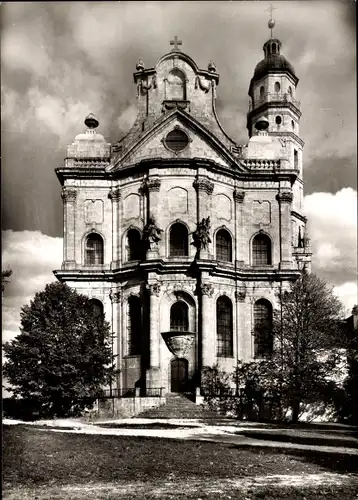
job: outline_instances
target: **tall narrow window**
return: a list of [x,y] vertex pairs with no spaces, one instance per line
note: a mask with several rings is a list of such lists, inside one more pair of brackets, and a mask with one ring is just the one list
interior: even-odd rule
[[140,355],[142,352],[142,319],[141,302],[139,297],[130,296],[128,300],[128,355]]
[[272,355],[273,345],[272,322],[272,306],[267,300],[261,299],[254,304],[254,353],[255,357],[266,357]]
[[260,98],[264,97],[264,86],[261,86],[260,89]]
[[188,256],[188,233],[187,229],[185,225],[181,223],[174,223],[170,230],[169,243],[170,250],[169,252],[170,256]]
[[258,234],[253,240],[252,249],[253,265],[257,266],[260,265],[271,265],[272,260],[271,257],[271,241],[269,237],[263,234]]
[[181,301],[178,301],[172,305],[170,312],[170,330],[175,331],[188,331],[189,327],[188,316],[188,305]]
[[226,230],[222,229],[217,232],[216,237],[216,259],[221,261],[232,262],[232,243],[230,234]]
[[233,357],[233,314],[232,303],[230,299],[226,296],[222,296],[218,298],[217,303],[216,320],[217,318],[217,357]]
[[85,244],[85,257],[84,261],[85,265],[99,265],[103,264],[103,240],[101,236],[96,233],[91,233],[87,238]]
[[296,150],[294,150],[294,169],[297,170],[298,170],[298,151]]
[[102,302],[96,299],[91,299],[90,301],[90,305],[97,321],[101,324],[103,324],[104,318],[104,311]]
[[130,229],[127,234],[127,249],[128,261],[136,260],[140,260],[141,258],[141,236],[139,231],[135,229]]
[[276,93],[280,92],[280,89],[281,87],[279,82],[275,82],[274,89],[275,87],[275,91]]

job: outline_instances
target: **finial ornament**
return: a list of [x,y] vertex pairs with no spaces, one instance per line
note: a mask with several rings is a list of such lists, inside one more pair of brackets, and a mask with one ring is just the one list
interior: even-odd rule
[[142,59],[139,59],[136,65],[136,70],[139,71],[143,71],[145,68],[144,61],[143,63]]
[[273,11],[277,9],[272,6],[272,3],[269,8],[264,12],[270,12],[270,18],[268,22],[268,26],[270,30],[271,34],[271,38],[273,38],[273,29],[275,25],[275,22],[273,18]]

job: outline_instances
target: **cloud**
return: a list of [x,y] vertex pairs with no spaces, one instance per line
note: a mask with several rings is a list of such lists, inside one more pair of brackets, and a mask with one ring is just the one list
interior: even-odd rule
[[344,188],[334,194],[330,193],[314,193],[305,197],[305,211],[307,215],[309,232],[311,238],[313,255],[312,262],[312,269],[325,279],[337,286],[352,282],[356,278],[357,272],[357,192],[351,188]]
[[38,231],[23,231],[19,232],[5,229],[2,233],[2,269],[12,269],[13,273],[8,284],[6,285],[3,300],[3,316],[2,323],[3,341],[9,340],[19,333],[20,319],[20,308],[30,303],[36,292],[43,290],[46,284],[56,281],[52,271],[60,268],[62,261],[63,242],[62,238],[55,238],[45,235]]
[[350,316],[353,306],[358,304],[358,286],[357,282],[347,282],[342,285],[334,287],[334,292],[342,302],[344,306],[344,312],[345,312],[344,316],[346,317]]

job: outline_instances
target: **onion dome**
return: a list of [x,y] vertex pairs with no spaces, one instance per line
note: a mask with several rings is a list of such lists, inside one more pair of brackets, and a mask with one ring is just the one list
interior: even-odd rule
[[296,79],[297,79],[294,68],[284,56],[280,54],[281,42],[275,38],[271,38],[265,43],[263,47],[265,58],[258,63],[255,68],[254,73],[253,79],[258,79],[270,73],[280,72],[284,71],[289,73]]

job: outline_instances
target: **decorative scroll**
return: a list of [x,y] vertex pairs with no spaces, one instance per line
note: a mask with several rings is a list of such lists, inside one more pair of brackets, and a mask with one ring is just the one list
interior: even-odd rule
[[112,201],[113,202],[117,202],[119,201],[121,197],[121,193],[119,189],[120,188],[112,188],[109,193],[108,196]]
[[245,192],[243,191],[239,191],[235,190],[233,194],[234,197],[234,201],[237,203],[243,203],[245,198]]
[[145,178],[143,181],[141,188],[142,193],[146,192],[157,191],[157,192],[160,190],[161,182],[159,178]]
[[211,84],[208,81],[206,84],[202,82],[202,81],[199,76],[196,76],[195,83],[195,89],[199,88],[198,87],[206,93],[208,93],[210,89]]
[[146,289],[147,289],[150,295],[154,295],[158,297],[160,293],[161,289],[161,284],[159,283],[156,283],[152,284],[148,284],[146,285]]
[[214,184],[210,181],[209,180],[204,178],[205,179],[196,179],[193,184],[193,186],[199,193],[199,191],[203,191],[210,195],[212,194],[214,188]]
[[122,295],[121,291],[119,290],[110,289],[109,297],[112,303],[118,303],[121,301]]
[[279,194],[278,192],[277,198],[280,203],[292,203],[293,197],[292,192],[280,192]]
[[64,187],[62,190],[61,196],[63,200],[64,203],[73,202],[77,201],[76,200],[77,192],[75,189],[67,188],[69,187]]
[[246,286],[240,286],[235,292],[235,298],[237,302],[244,302],[246,297]]
[[206,296],[210,297],[213,295],[214,291],[214,289],[212,285],[207,283],[205,283],[200,286],[200,291],[202,295],[206,295]]

